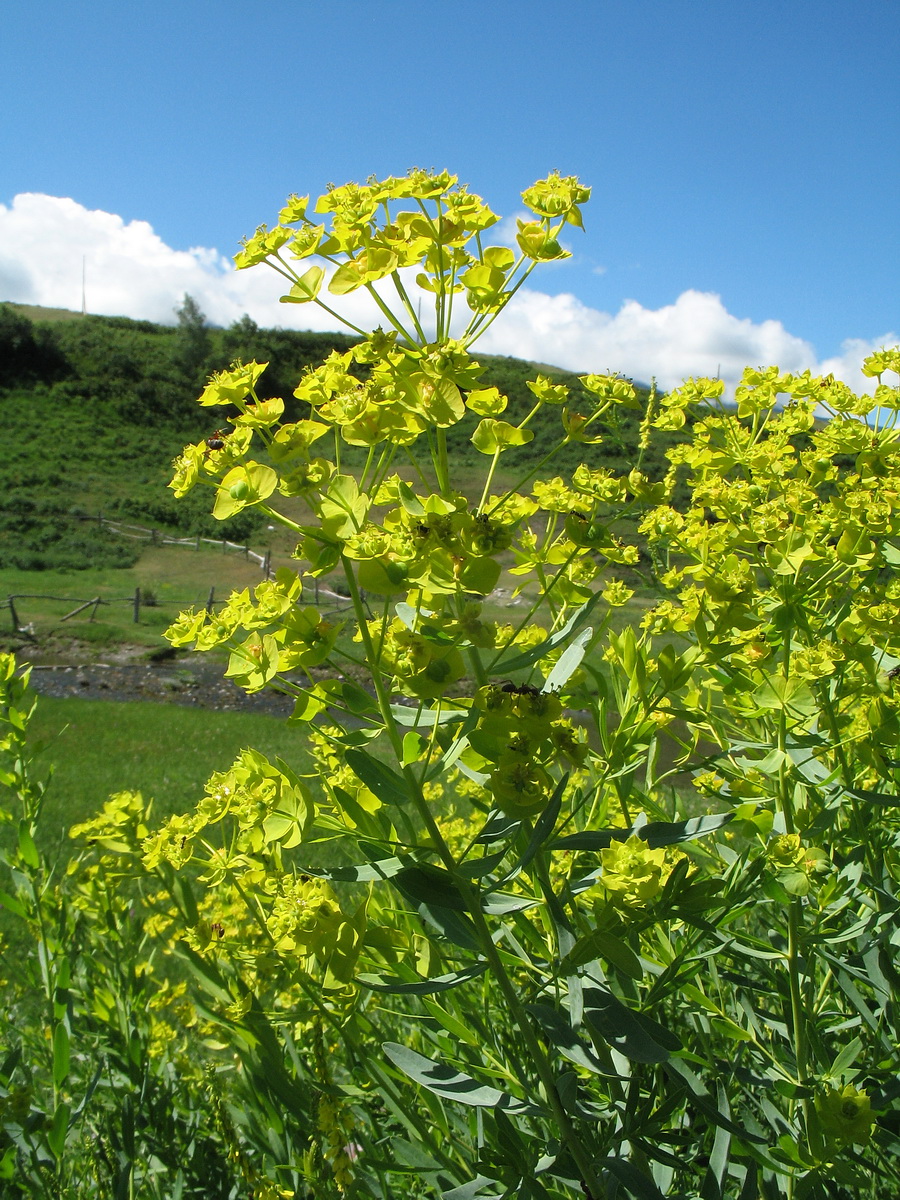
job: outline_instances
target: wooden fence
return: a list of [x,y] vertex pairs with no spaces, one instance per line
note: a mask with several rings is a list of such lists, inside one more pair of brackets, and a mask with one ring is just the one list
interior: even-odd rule
[[[272,577],[271,549],[262,553],[251,550],[248,546],[231,542],[227,539],[216,539],[197,536],[178,538],[160,530],[106,518],[101,514],[94,516],[72,515],[78,519],[91,521],[117,535],[147,541],[155,545],[179,545],[199,550],[203,544],[220,547],[225,554],[230,551],[241,553],[249,560],[259,564],[265,579]],[[28,633],[30,627],[21,622],[19,601],[38,600],[70,603],[76,606],[58,620],[66,621],[90,608],[89,621],[94,621],[99,606],[124,604],[132,606],[134,623],[139,623],[141,607],[157,607],[155,599],[150,604],[142,595],[141,587],[136,587],[133,595],[111,599],[98,596],[85,599],[32,593],[9,594],[5,601],[0,600],[0,610],[9,609],[11,628],[14,633]],[[317,578],[303,588],[313,592],[313,602],[318,606],[324,597],[328,611],[339,612],[351,606],[350,599],[322,585]],[[211,614],[216,604],[225,601],[216,601],[214,586],[209,592],[205,607]],[[175,607],[185,607],[196,602],[195,597],[184,601],[167,599],[166,604]],[[309,603],[309,598],[301,595],[301,602]],[[364,605],[368,606],[365,594],[361,593]],[[327,600],[335,600],[337,604],[328,605]]]
[[[32,593],[7,594],[6,601],[0,600],[0,610],[9,609],[11,629],[15,633],[29,633],[30,627],[22,622],[21,614],[22,608],[21,601],[30,600],[48,601],[76,605],[59,619],[60,623],[78,615],[90,608],[91,612],[88,620],[93,622],[100,606],[130,605],[132,609],[133,623],[139,623],[141,607],[158,607],[155,597],[150,603],[143,595],[141,588],[137,587],[132,595],[120,598],[91,597],[87,599]],[[323,586],[317,578],[309,585],[305,585],[299,603],[315,603],[318,607],[324,599],[326,612],[339,612],[352,606],[351,599]],[[205,605],[207,612],[212,613],[216,606],[227,602],[215,598],[215,587],[211,587]],[[186,600],[166,599],[166,607],[183,608],[196,603],[196,596]],[[361,597],[368,608],[364,592]],[[308,591],[312,591],[312,596],[304,595]]]
[[224,554],[230,551],[242,553],[248,559],[257,563],[263,571],[266,578],[270,576],[271,564],[271,551],[255,552],[245,545],[234,543],[225,538],[216,539],[199,536],[176,537],[157,529],[110,519],[101,513],[96,516],[78,516],[78,519],[94,522],[104,529],[119,536],[150,542],[154,545],[181,545],[199,550],[201,545],[206,544],[222,548]]

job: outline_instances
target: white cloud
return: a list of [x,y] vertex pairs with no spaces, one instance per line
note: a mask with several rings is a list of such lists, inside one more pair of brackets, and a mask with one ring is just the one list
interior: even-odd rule
[[867,342],[859,340],[845,343],[842,356],[819,363],[812,344],[788,332],[778,320],[768,320],[758,323],[730,315],[718,295],[690,290],[681,294],[673,304],[650,310],[634,300],[626,300],[615,315],[588,307],[571,294],[550,295],[523,289],[480,344],[486,350],[529,358],[578,371],[617,371],[646,381],[652,375],[667,389],[689,375],[721,376],[732,387],[746,367],[776,363],[785,371],[831,372],[857,386],[871,385],[858,371],[863,356],[894,335]]
[[[86,265],[87,308],[91,312],[171,322],[185,292],[194,296],[213,324],[227,325],[247,312],[261,325],[324,330],[337,328],[337,321],[313,305],[280,305],[283,283],[273,272],[259,268],[235,273],[228,258],[213,249],[173,250],[143,221],[126,222],[116,214],[87,209],[71,199],[29,193],[17,196],[10,207],[0,207],[0,299],[76,309],[81,305],[82,258]],[[744,367],[777,363],[783,370],[832,373],[859,389],[872,386],[858,371],[862,358],[878,346],[897,342],[896,334],[844,342],[840,355],[819,362],[813,345],[789,332],[777,319],[758,323],[729,314],[718,295],[689,290],[661,309],[647,309],[635,300],[626,300],[615,315],[588,307],[571,294],[551,295],[523,288],[478,344],[485,352],[508,354],[584,372],[616,371],[645,381],[654,374],[663,387],[672,387],[687,375],[720,375],[732,387]],[[379,323],[377,308],[363,292],[340,298],[340,310],[363,329]],[[512,216],[495,228],[494,242],[514,238],[515,220]]]
[[[213,324],[228,325],[247,311],[259,324],[332,330],[338,322],[311,306],[281,305],[278,298],[286,289],[271,270],[234,271],[232,261],[216,250],[202,247],[181,251],[170,248],[145,221],[125,222],[120,216],[100,210],[88,210],[71,199],[28,193],[16,196],[10,208],[0,206],[0,299],[79,310],[82,297],[82,263],[85,267],[87,310],[92,313],[127,316],[171,324],[185,293],[191,293]],[[377,308],[367,297],[350,297],[352,304],[342,306],[351,319],[377,323]]]

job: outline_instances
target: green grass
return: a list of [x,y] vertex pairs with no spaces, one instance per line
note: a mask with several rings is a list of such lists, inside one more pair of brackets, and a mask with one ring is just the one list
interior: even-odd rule
[[81,312],[65,309],[40,306],[8,301],[7,304],[18,313],[32,321],[53,322],[75,320],[81,320],[83,316]]
[[[152,649],[165,645],[160,634],[184,607],[205,605],[212,587],[217,601],[224,601],[232,589],[253,588],[263,577],[258,564],[232,551],[225,553],[212,547],[149,547],[132,568],[91,568],[81,571],[29,571],[11,567],[0,569],[0,603],[9,596],[54,595],[62,600],[16,599],[15,604],[20,625],[33,624],[37,638],[73,638],[99,646],[130,643]],[[136,588],[153,592],[158,605],[142,608],[138,625],[133,620],[133,595]],[[60,619],[80,603],[97,596],[108,602],[101,605],[92,623],[91,608],[64,622]],[[9,609],[0,609],[0,643],[9,642],[12,633]],[[272,558],[275,567],[290,562],[286,554]]]
[[251,746],[271,758],[279,755],[300,772],[307,770],[309,761],[304,747],[305,727],[289,726],[284,719],[258,714],[223,712],[144,702],[120,702],[40,697],[32,726],[32,735],[48,744],[42,758],[45,776],[53,764],[41,832],[48,848],[65,836],[65,829],[97,812],[111,793],[123,790],[140,790],[145,798],[153,797],[155,819],[191,809],[201,796],[204,782],[214,770],[226,770],[241,749]]

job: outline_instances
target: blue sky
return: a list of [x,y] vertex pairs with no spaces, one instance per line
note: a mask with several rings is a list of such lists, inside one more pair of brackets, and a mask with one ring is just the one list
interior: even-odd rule
[[[510,352],[552,349],[561,322],[565,365],[598,369],[584,359],[627,299],[639,306],[602,353],[624,355],[637,374],[641,338],[669,338],[647,361],[651,369],[684,328],[711,323],[706,358],[779,349],[827,363],[849,338],[868,343],[900,330],[897,197],[900,192],[900,88],[897,81],[900,6],[893,0],[744,0],[568,0],[567,4],[458,0],[333,0],[326,4],[186,0],[127,5],[99,0],[5,0],[0,65],[7,116],[0,133],[0,297],[78,307],[71,285],[87,211],[148,224],[164,248],[177,253],[200,247],[231,255],[240,237],[274,216],[286,195],[418,165],[450,168],[504,215],[518,210],[520,190],[555,167],[593,186],[584,235],[572,232],[573,260],[543,272],[534,284],[542,296],[578,300],[544,304],[509,327]],[[84,244],[96,312],[116,309],[116,291],[101,276],[113,269],[96,225]],[[13,199],[27,193],[72,200],[75,207],[25,206],[13,221]],[[160,281],[143,300],[139,281],[132,302],[158,318],[165,289]],[[257,296],[234,294],[230,303],[258,304],[263,320],[271,313]],[[681,303],[679,296],[720,296],[720,305]],[[216,317],[216,300],[199,285],[207,311]],[[172,289],[183,285],[173,255]],[[223,269],[199,255],[208,273]]]

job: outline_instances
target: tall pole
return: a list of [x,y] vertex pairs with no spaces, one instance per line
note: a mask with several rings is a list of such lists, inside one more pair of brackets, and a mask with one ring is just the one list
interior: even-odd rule
[[83,316],[86,315],[86,291],[85,287],[86,279],[86,256],[82,255],[82,301],[81,312]]

